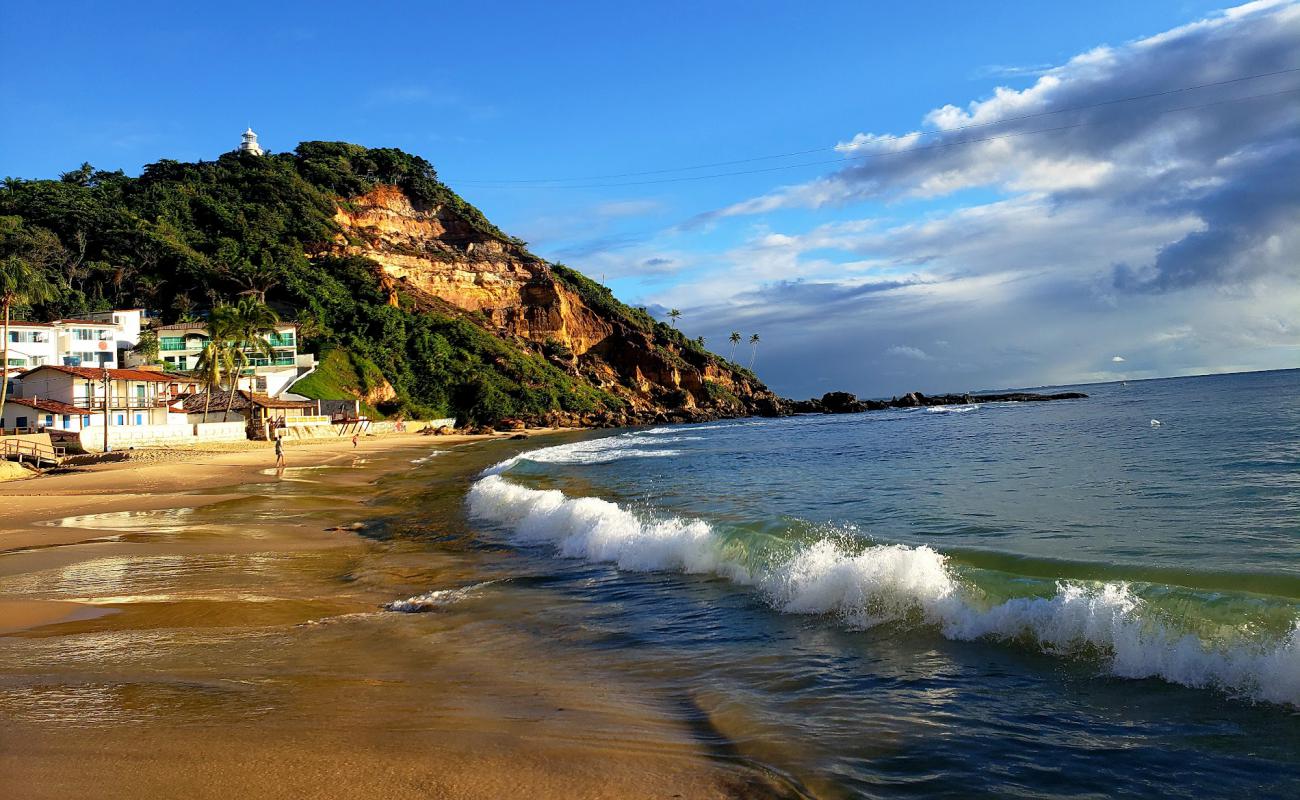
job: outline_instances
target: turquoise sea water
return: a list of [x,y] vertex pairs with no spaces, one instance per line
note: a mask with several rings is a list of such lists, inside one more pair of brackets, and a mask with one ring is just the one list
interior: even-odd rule
[[581,606],[563,634],[616,669],[685,700],[684,712],[732,753],[787,776],[801,791],[824,796],[1300,796],[1300,370],[1087,386],[1088,400],[754,420],[616,432],[527,452],[484,472],[469,492],[467,511],[481,541],[508,549],[556,606]]

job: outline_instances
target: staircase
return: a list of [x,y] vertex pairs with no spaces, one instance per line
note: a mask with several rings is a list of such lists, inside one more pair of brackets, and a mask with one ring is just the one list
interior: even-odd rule
[[51,445],[29,440],[14,438],[2,438],[0,442],[0,457],[9,460],[14,460],[21,464],[28,463],[39,469],[58,466],[66,455],[66,449],[62,446]]

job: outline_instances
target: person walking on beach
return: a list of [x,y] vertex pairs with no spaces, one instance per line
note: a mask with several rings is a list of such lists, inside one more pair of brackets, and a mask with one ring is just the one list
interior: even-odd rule
[[356,448],[358,444],[358,435],[356,434],[355,433],[351,440],[352,445],[355,449]]
[[277,468],[284,468],[285,462],[283,447],[283,438],[279,436],[276,436],[275,443],[275,448],[276,464]]

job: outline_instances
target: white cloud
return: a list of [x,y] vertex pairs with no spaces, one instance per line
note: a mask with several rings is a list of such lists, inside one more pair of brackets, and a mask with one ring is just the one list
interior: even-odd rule
[[[732,204],[703,218],[759,216],[764,223],[749,240],[712,258],[696,257],[697,278],[659,291],[654,299],[689,310],[711,341],[734,324],[764,332],[765,376],[791,394],[811,389],[809,359],[836,385],[863,393],[1017,386],[1107,378],[1095,365],[1117,351],[1143,367],[1129,378],[1300,364],[1300,183],[1289,177],[1300,173],[1300,93],[1237,103],[1221,100],[1300,87],[1300,74],[1283,75],[1134,102],[1107,101],[1296,67],[1294,42],[1300,41],[1300,4],[1258,3],[1138,41],[1091,49],[1046,72],[1023,91],[1001,88],[990,97],[941,107],[927,114],[921,131],[857,134],[838,145],[848,161],[839,172]],[[906,219],[910,198],[944,196],[969,188],[993,189],[1003,198],[934,212],[902,222],[873,216],[798,230],[777,211],[886,200],[891,216]],[[862,342],[950,342],[941,359],[904,354],[902,344],[867,352]],[[1012,117],[1091,107],[1019,120]],[[1188,104],[1204,108],[1161,113]]]
[[1112,356],[1111,361],[1115,363],[1123,363],[1127,360],[1124,357],[1116,355],[1118,356]]
[[931,356],[921,349],[915,347],[900,345],[887,348],[887,354],[919,360],[930,360]]

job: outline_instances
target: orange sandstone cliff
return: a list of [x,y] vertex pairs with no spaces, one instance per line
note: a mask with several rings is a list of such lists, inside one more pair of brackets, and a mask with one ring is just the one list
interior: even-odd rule
[[336,246],[342,251],[374,261],[394,303],[402,294],[431,309],[455,310],[485,328],[545,356],[555,364],[628,402],[629,412],[597,419],[560,419],[548,421],[589,424],[622,424],[660,420],[694,420],[781,412],[781,402],[754,375],[687,340],[679,332],[617,302],[607,290],[567,268],[549,264],[528,252],[521,243],[481,232],[447,205],[421,207],[397,187],[383,185],[340,206],[334,218],[341,232]]

